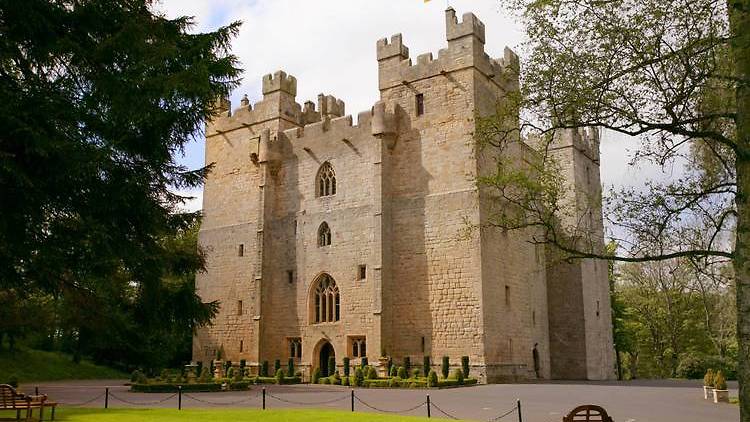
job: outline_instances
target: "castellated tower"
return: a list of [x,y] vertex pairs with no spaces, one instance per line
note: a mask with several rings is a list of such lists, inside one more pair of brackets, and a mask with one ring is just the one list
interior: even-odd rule
[[[377,42],[380,100],[369,110],[359,113],[356,126],[341,100],[324,94],[301,105],[296,102],[296,79],[280,71],[263,78],[263,100],[251,106],[245,98],[234,113],[225,105],[207,126],[206,163],[215,163],[204,191],[204,218],[198,241],[207,254],[207,272],[198,275],[197,288],[204,301],[220,300],[221,310],[213,325],[199,330],[194,339],[193,360],[207,363],[223,350],[223,358],[236,363],[244,359],[255,373],[262,362],[292,358],[305,379],[318,367],[325,374],[330,356],[340,366],[347,355],[355,365],[365,356],[382,371],[387,356],[399,364],[408,356],[414,363],[429,355],[437,370],[443,355],[457,368],[463,355],[470,358],[471,374],[486,382],[554,377],[607,378],[612,368],[596,352],[612,345],[608,325],[588,321],[590,300],[599,300],[601,321],[609,316],[605,278],[590,274],[589,263],[568,267],[563,281],[546,265],[547,251],[528,242],[533,232],[503,233],[483,227],[494,199],[476,184],[476,176],[491,171],[495,156],[474,150],[475,115],[491,115],[507,93],[518,89],[518,57],[507,48],[502,58],[492,59],[484,52],[485,28],[471,12],[458,19],[453,9],[446,10],[447,47],[436,55],[422,54],[413,62],[400,34]],[[568,309],[547,291],[552,286],[568,297],[581,297],[582,307]],[[567,330],[562,337],[576,339],[574,351],[556,339],[552,329]],[[582,321],[583,336],[561,323],[559,317]],[[521,141],[511,153],[521,158],[534,152]],[[576,189],[598,189],[598,166],[588,187],[575,182]]]

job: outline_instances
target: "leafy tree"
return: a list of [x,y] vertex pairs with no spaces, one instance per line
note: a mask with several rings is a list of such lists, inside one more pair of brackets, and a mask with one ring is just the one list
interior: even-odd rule
[[203,267],[203,256],[183,236],[194,227],[197,215],[181,213],[178,206],[186,199],[173,191],[200,186],[208,169],[189,170],[174,160],[212,112],[217,99],[226,96],[239,80],[235,57],[228,52],[231,38],[238,32],[238,22],[209,33],[190,33],[191,18],[168,19],[151,11],[152,1],[56,0],[0,1],[0,125],[0,198],[0,290],[49,295],[59,304],[59,320],[73,342],[77,357],[84,347],[106,359],[128,359],[130,352],[155,365],[164,351],[184,346],[187,335],[173,331],[178,324],[190,328],[209,322],[217,304],[201,304],[190,284],[190,274]]
[[[618,259],[632,262],[678,258],[700,260],[704,266],[731,260],[736,284],[741,420],[750,421],[750,324],[750,198],[746,193],[750,188],[750,0],[633,0],[611,1],[583,0],[502,0],[523,19],[528,35],[528,53],[521,78],[521,92],[509,93],[492,119],[478,119],[477,138],[481,147],[491,146],[508,152],[521,136],[536,145],[537,157],[521,165],[508,154],[499,154],[497,173],[480,178],[479,182],[495,190],[502,205],[490,223],[505,229],[536,229],[535,241],[553,245],[563,253],[563,259],[586,258]],[[597,212],[595,200],[582,205],[560,178],[555,148],[563,136],[580,137],[586,127],[639,138],[641,145],[634,159],[649,161],[663,167],[685,164],[685,171],[670,180],[648,182],[644,189],[626,188],[606,199],[606,216],[621,248],[616,256],[606,254],[601,243],[587,231],[585,215],[589,210]]]

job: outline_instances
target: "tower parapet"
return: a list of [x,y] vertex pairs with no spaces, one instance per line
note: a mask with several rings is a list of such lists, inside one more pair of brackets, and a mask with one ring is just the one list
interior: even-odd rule
[[324,95],[322,93],[318,95],[318,109],[320,113],[322,118],[331,118],[340,117],[344,116],[345,112],[345,104],[342,100],[338,99],[331,95]]
[[287,74],[282,71],[278,71],[273,74],[268,74],[263,77],[262,84],[262,92],[264,96],[275,92],[280,91],[290,94],[294,97],[297,93],[297,81],[295,77]]
[[440,49],[436,60],[431,53],[418,55],[416,65],[409,58],[409,52],[403,42],[401,34],[397,34],[391,37],[390,42],[385,38],[378,41],[376,47],[379,66],[379,87],[381,91],[403,84],[472,67],[508,91],[517,90],[519,62],[517,55],[506,46],[503,58],[493,59],[484,52],[485,26],[473,13],[466,13],[459,22],[453,9],[449,7],[446,11],[446,36],[449,48]]

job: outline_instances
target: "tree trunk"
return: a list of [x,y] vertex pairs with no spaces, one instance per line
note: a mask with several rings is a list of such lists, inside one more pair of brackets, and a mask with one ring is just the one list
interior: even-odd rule
[[740,421],[750,422],[750,391],[747,386],[750,381],[750,301],[750,96],[750,0],[728,0],[728,11],[732,37],[731,48],[735,66],[735,76],[738,80],[736,95],[737,103],[737,131],[736,160],[737,184],[736,207],[738,213],[734,265],[736,285],[738,353],[738,371],[740,411]]

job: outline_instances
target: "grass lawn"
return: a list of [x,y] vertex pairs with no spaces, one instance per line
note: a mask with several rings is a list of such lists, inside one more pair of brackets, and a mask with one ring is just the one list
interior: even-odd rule
[[129,378],[129,375],[107,367],[99,366],[87,361],[82,361],[78,364],[73,363],[71,356],[57,352],[48,352],[20,347],[12,354],[6,350],[0,351],[0,383],[6,383],[11,375],[15,375],[21,383],[40,381],[47,381],[71,379],[114,379]]
[[[306,421],[335,422],[355,421],[396,422],[401,421],[410,422],[427,421],[427,417],[418,417],[398,416],[370,413],[303,409],[297,410],[268,410],[248,409],[214,410],[191,409],[187,410],[163,409],[93,409],[59,408],[56,413],[56,420],[67,422],[129,422],[133,421],[144,422],[182,422],[186,421],[197,422],[243,421],[286,422]],[[0,412],[0,417],[6,416]]]

